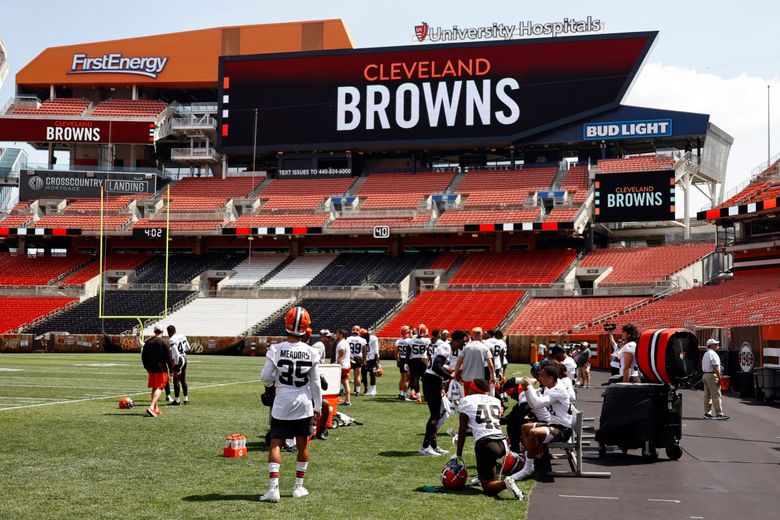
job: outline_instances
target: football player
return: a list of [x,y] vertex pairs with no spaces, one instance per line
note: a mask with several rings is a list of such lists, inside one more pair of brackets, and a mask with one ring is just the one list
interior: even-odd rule
[[347,339],[350,349],[350,354],[351,368],[354,374],[354,395],[359,397],[362,378],[362,368],[365,364],[366,358],[367,341],[360,336],[362,329],[359,325],[355,325],[352,329],[352,335]]
[[365,362],[361,368],[364,390],[365,395],[376,395],[376,371],[379,361],[379,342],[377,337],[368,330],[362,329],[361,336],[367,343],[365,358]]
[[473,393],[461,399],[459,409],[460,418],[456,454],[453,458],[461,458],[468,429],[472,431],[475,443],[474,449],[476,458],[478,478],[483,490],[490,495],[495,495],[507,488],[517,500],[523,500],[523,495],[512,477],[507,477],[502,481],[497,478],[497,462],[507,454],[507,446],[499,425],[502,409],[501,401],[494,397],[487,395],[491,386],[489,382],[483,379],[476,379],[472,381]]
[[151,402],[149,408],[145,411],[151,417],[157,417],[162,413],[159,409],[158,404],[163,388],[168,380],[168,371],[173,371],[174,366],[168,341],[162,337],[162,328],[158,325],[154,325],[154,336],[147,340],[144,344],[141,355],[143,365],[148,374],[147,384],[151,391]]
[[336,345],[335,362],[341,366],[341,381],[344,393],[344,406],[351,406],[351,397],[349,379],[349,374],[351,370],[350,354],[350,347],[346,339],[348,334],[346,329],[339,329],[336,333]]
[[175,399],[170,405],[180,405],[180,385],[183,395],[183,404],[188,406],[188,388],[186,380],[187,360],[187,354],[190,350],[190,345],[186,337],[182,333],[177,333],[174,325],[168,325],[167,330],[171,351],[171,355],[174,363],[173,378],[173,382]]
[[449,452],[438,447],[436,438],[438,425],[444,413],[442,409],[442,399],[444,384],[452,378],[452,370],[449,366],[451,351],[449,343],[439,340],[431,357],[427,368],[422,378],[424,395],[429,409],[429,418],[426,424],[425,438],[419,453],[426,456],[438,457]]
[[417,330],[417,337],[409,341],[410,351],[409,356],[410,378],[410,386],[412,390],[410,398],[418,403],[422,403],[422,398],[420,392],[420,380],[422,376],[427,368],[427,350],[430,344],[430,340],[428,337],[428,329],[424,324],[420,324]]
[[312,432],[312,424],[319,419],[322,406],[322,392],[318,367],[320,360],[318,352],[301,341],[311,321],[308,312],[302,307],[292,307],[285,316],[286,341],[271,346],[266,356],[266,361],[261,374],[261,379],[268,384],[274,384],[276,393],[271,410],[270,438],[271,442],[268,458],[269,488],[259,499],[265,502],[278,502],[280,498],[279,483],[279,475],[281,460],[281,450],[287,438],[294,437],[297,448],[296,481],[292,493],[292,498],[299,498],[310,494],[303,484],[309,461],[309,443]]
[[408,366],[409,360],[409,347],[408,342],[412,333],[408,326],[402,326],[400,329],[400,337],[395,344],[396,349],[395,353],[397,365],[400,372],[399,387],[399,400],[406,400],[406,394],[409,384]]

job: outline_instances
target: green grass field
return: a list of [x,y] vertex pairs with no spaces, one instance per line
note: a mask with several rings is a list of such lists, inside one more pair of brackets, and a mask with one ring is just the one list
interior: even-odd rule
[[[495,499],[482,494],[479,488],[429,493],[418,490],[423,486],[439,486],[439,474],[448,457],[428,458],[418,455],[428,407],[396,400],[397,370],[388,362],[376,397],[355,397],[353,407],[341,410],[365,424],[332,430],[328,441],[314,441],[306,484],[312,494],[296,501],[290,497],[295,468],[294,454],[283,454],[281,483],[282,501],[276,505],[256,501],[267,486],[267,450],[262,437],[268,429],[268,409],[259,402],[262,386],[258,380],[264,358],[192,356],[188,373],[191,407],[160,406],[164,413],[157,419],[143,415],[150,398],[139,354],[14,354],[0,356],[0,519],[97,518],[289,518],[302,519],[325,518],[525,518],[527,502],[512,500],[506,491]],[[246,434],[250,456],[234,459],[222,457],[225,434]],[[136,400],[136,409],[120,411],[116,401],[125,393]],[[468,439],[464,455],[471,476],[475,474],[472,439]],[[520,367],[510,365],[509,375],[520,373]],[[526,481],[522,487],[528,497],[532,483]],[[449,449],[449,440],[445,435],[439,443]],[[443,428],[456,427],[454,417]]]

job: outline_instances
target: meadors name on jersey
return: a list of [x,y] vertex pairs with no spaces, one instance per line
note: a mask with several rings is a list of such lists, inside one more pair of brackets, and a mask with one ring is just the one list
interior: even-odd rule
[[670,136],[672,135],[672,119],[660,119],[658,120],[632,121],[616,122],[589,123],[583,124],[583,140],[590,140],[640,138]]
[[298,360],[311,360],[311,356],[309,352],[305,350],[294,350],[285,348],[280,351],[280,357],[289,359]]

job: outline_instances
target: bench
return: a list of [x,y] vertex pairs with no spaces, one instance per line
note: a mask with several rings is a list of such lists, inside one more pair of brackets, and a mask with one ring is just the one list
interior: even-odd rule
[[583,428],[583,413],[572,405],[572,412],[574,415],[574,421],[572,425],[572,434],[569,440],[565,442],[551,442],[546,445],[547,450],[560,449],[564,451],[563,456],[554,458],[566,458],[570,466],[571,470],[566,472],[556,471],[551,471],[547,474],[554,477],[578,477],[611,478],[611,472],[601,472],[583,471],[582,466]]

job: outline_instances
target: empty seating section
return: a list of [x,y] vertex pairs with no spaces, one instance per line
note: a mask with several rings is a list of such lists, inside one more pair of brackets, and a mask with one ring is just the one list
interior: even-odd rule
[[[228,256],[211,254],[201,255],[180,255],[169,255],[168,262],[168,283],[177,284],[185,284],[189,283],[198,276],[208,270],[230,270],[243,260],[243,256]],[[156,255],[136,269],[137,275],[134,283],[159,284],[165,283],[165,257],[161,255]]]
[[[113,254],[104,259],[104,271],[114,270],[127,271],[133,270],[147,260],[150,256],[143,254]],[[100,267],[97,256],[92,258],[96,261],[90,263],[83,268],[62,280],[59,285],[82,285],[98,275],[100,271]]]
[[[619,325],[633,323],[641,330],[649,328],[670,327],[717,327],[750,326],[762,323],[780,323],[780,268],[754,271],[736,272],[733,279],[715,285],[698,287],[680,292],[617,317],[614,321]],[[595,325],[587,330],[594,332],[601,330],[601,325]]]
[[359,208],[360,210],[403,209],[416,209],[423,199],[424,194],[418,193],[396,193],[392,194],[371,194],[364,198]]
[[565,190],[582,190],[587,191],[589,180],[589,171],[588,166],[578,166],[580,165],[570,167],[565,176],[561,184],[561,188]]
[[616,173],[631,172],[660,171],[673,169],[676,160],[672,158],[657,158],[654,156],[639,156],[616,159],[605,159],[599,160],[597,164],[599,173]]
[[224,219],[214,220],[171,220],[168,224],[163,215],[158,219],[140,219],[132,225],[132,229],[159,228],[164,228],[168,227],[170,231],[213,231],[221,229],[224,223]]
[[11,332],[32,321],[45,316],[79,299],[71,298],[47,298],[25,297],[14,297],[6,298],[4,297],[0,299],[0,308],[2,308],[2,312],[0,312],[0,334]]
[[171,187],[171,199],[192,197],[199,198],[219,199],[223,202],[231,198],[248,196],[265,178],[263,177],[233,177],[225,179],[205,178],[188,177],[180,180]]
[[[134,319],[99,319],[99,297],[95,296],[69,308],[24,330],[24,332],[39,335],[48,332],[68,332],[72,334],[96,334],[104,331],[109,334],[118,334],[138,326],[138,321]],[[103,304],[102,315],[111,316],[156,316],[164,314],[165,291],[141,291],[125,290],[123,291],[106,291],[103,296]],[[167,302],[169,308],[195,294],[194,292],[180,291],[169,291]]]
[[461,253],[457,252],[442,252],[438,256],[431,264],[428,268],[431,269],[442,269],[448,271],[454,264],[460,256]]
[[675,273],[692,264],[713,251],[713,244],[693,244],[691,245],[676,245],[647,248],[634,248],[604,249],[591,252],[580,262],[580,267],[612,267],[613,271],[601,282],[600,286],[624,286],[653,284],[663,280]]
[[277,211],[293,211],[297,212],[306,211],[313,211],[322,204],[326,197],[325,195],[302,195],[298,196],[282,196],[260,197],[264,202],[260,209],[261,212]]
[[[101,219],[99,215],[66,215],[45,215],[37,221],[30,227],[39,228],[70,228],[88,230],[101,230]],[[102,221],[102,228],[105,230],[117,230],[124,229],[132,220],[131,215],[122,215],[118,216],[104,215]]]
[[382,254],[360,253],[343,253],[339,255],[312,279],[307,285],[310,286],[355,286],[362,285],[387,257]]
[[94,258],[86,255],[75,255],[64,257],[46,257],[28,258],[24,256],[12,256],[7,253],[0,253],[0,286],[29,286],[46,285],[73,271]]
[[512,223],[533,222],[539,220],[540,214],[540,209],[518,210],[496,210],[492,211],[486,210],[456,211],[447,211],[442,214],[436,223],[436,227],[449,227],[462,226],[466,224],[479,224]]
[[243,227],[322,227],[327,223],[330,218],[330,214],[257,214],[253,215],[243,215],[231,223],[228,227],[240,228]]
[[[156,323],[164,329],[170,324],[174,325],[178,331],[189,337],[203,336],[226,337],[238,336],[256,324],[263,321],[290,303],[290,299],[197,298],[190,303],[173,313],[165,319]],[[153,334],[153,324],[146,329],[145,335]]]
[[419,269],[428,269],[438,256],[436,253],[408,253],[397,258],[388,258],[380,269],[379,273],[372,279],[373,283],[382,284],[395,284],[400,282],[405,278],[413,271]]
[[301,256],[296,258],[263,285],[270,287],[301,288],[306,285],[333,261],[338,256],[331,254],[318,254],[314,255]]
[[89,100],[78,98],[56,98],[43,101],[43,102],[38,108],[26,107],[14,107],[11,113],[15,115],[35,115],[58,116],[79,116],[83,114],[91,104]]
[[[170,205],[170,212],[191,213],[210,213],[219,211],[224,209],[225,204],[225,200],[218,198],[204,197],[179,196],[173,197],[172,195]],[[161,211],[163,213],[167,210],[164,206]]]
[[[357,325],[371,329],[399,304],[399,300],[385,299],[357,300],[327,299],[304,299],[295,304],[302,306],[307,309],[312,319],[311,328],[316,331],[326,327],[332,331],[342,328],[350,330],[352,326]],[[284,336],[283,316],[265,325],[258,333],[259,335],[272,336]]]
[[456,192],[464,194],[479,191],[490,191],[503,190],[507,192],[518,191],[526,195],[539,189],[545,190],[549,188],[558,171],[558,165],[546,167],[530,167],[513,170],[470,170],[457,187]]
[[[100,214],[101,208],[101,203],[100,199],[76,199],[69,202],[64,211],[69,214],[73,213]],[[141,197],[133,195],[131,196],[105,197],[103,201],[103,210],[104,214],[109,213],[116,213],[126,208],[131,201]]]
[[396,194],[421,195],[428,195],[442,192],[451,184],[456,172],[442,172],[398,173],[374,173],[370,174],[358,191],[358,196],[369,198],[373,195],[388,194]]
[[349,190],[355,180],[354,178],[338,178],[334,179],[320,179],[316,180],[310,179],[274,179],[268,182],[259,193],[259,198],[309,196],[320,195],[324,197],[334,195],[343,195]]
[[140,100],[118,99],[113,99],[99,102],[92,111],[91,116],[98,117],[125,117],[154,118],[168,107],[165,102],[153,100]]
[[717,207],[722,208],[751,203],[780,196],[780,181],[775,181],[763,182],[759,181],[748,185],[747,187]]
[[391,229],[396,228],[420,228],[425,227],[432,217],[428,214],[423,214],[414,216],[403,216],[391,218],[374,218],[370,217],[356,218],[353,216],[337,219],[329,225],[329,229],[369,229],[378,226],[389,226]]
[[280,265],[288,256],[281,254],[252,254],[232,269],[237,272],[221,284],[221,287],[251,286],[256,284]]
[[463,264],[449,282],[449,286],[468,285],[485,286],[500,285],[549,286],[569,267],[576,257],[576,253],[572,250],[541,250],[537,251],[497,253],[485,252],[470,253]]
[[526,191],[487,190],[485,191],[476,191],[468,194],[464,204],[464,209],[479,208],[498,208],[506,206],[522,206],[525,202],[528,196]]
[[24,227],[32,221],[33,215],[29,214],[23,215],[13,215],[9,214],[0,220],[0,228],[6,227],[7,228],[13,228]]
[[383,337],[399,337],[400,326],[407,325],[416,326],[423,322],[431,330],[435,328],[448,329],[451,333],[457,329],[470,330],[478,325],[484,329],[497,327],[517,304],[524,294],[524,291],[454,291],[425,291],[415,298],[386,324],[377,335]]
[[555,208],[551,210],[546,219],[546,221],[553,222],[571,222],[577,215],[580,209],[578,206],[574,208]]
[[508,327],[506,332],[513,334],[543,335],[554,334],[560,331],[568,331],[575,325],[587,323],[609,314],[622,311],[631,305],[648,299],[637,297],[611,297],[607,298],[534,298],[527,303],[512,324]]

